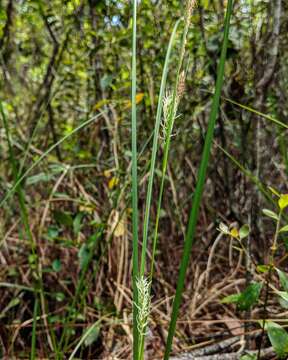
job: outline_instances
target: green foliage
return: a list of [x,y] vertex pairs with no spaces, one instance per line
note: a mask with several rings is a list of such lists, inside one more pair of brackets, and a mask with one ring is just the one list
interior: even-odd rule
[[237,302],[237,304],[240,310],[248,310],[252,308],[257,302],[259,298],[262,287],[262,283],[252,283],[242,292]]
[[242,311],[251,309],[258,301],[262,287],[262,283],[251,283],[245,290],[239,294],[233,294],[226,297],[221,300],[222,303],[236,303],[238,308]]
[[279,207],[281,211],[288,207],[288,194],[281,194],[279,199],[278,202]]
[[268,265],[257,265],[257,271],[261,273],[266,273],[272,268]]
[[240,228],[239,233],[240,240],[241,240],[247,237],[248,235],[249,237],[250,229],[249,225],[246,224],[244,225]]
[[286,225],[282,227],[279,231],[279,233],[284,232],[288,232],[288,225]]
[[59,259],[55,259],[52,263],[52,268],[55,272],[59,272],[61,271],[62,263],[61,265],[61,260]]
[[[272,182],[282,190],[286,185],[284,172],[288,173],[286,88],[288,84],[284,22],[287,9],[280,15],[281,33],[276,35],[272,13],[278,1],[235,2],[229,31],[232,1],[199,1],[192,15],[190,28],[176,19],[187,18],[182,2],[138,1],[129,2],[122,0],[13,1],[3,0],[0,5],[1,95],[0,109],[3,125],[0,144],[0,222],[2,275],[1,286],[5,286],[1,316],[4,338],[2,356],[36,359],[53,353],[56,360],[98,355],[97,341],[104,343],[115,318],[125,322],[125,334],[116,327],[113,349],[123,346],[130,320],[131,303],[128,297],[131,246],[133,271],[134,358],[141,359],[144,355],[144,335],[139,342],[136,322],[138,307],[136,280],[139,272],[149,278],[149,294],[152,286],[155,299],[172,295],[174,290],[154,285],[153,276],[157,253],[161,266],[157,267],[157,277],[169,267],[171,252],[176,263],[185,230],[184,221],[189,218],[165,355],[168,360],[176,327],[191,249],[197,236],[210,238],[211,227],[203,228],[203,224],[214,224],[220,218],[228,222],[233,215],[240,225],[250,214],[249,225],[256,224],[255,233],[248,226],[219,224],[220,231],[227,237],[219,254],[210,254],[221,268],[225,261],[227,247],[231,245],[229,265],[234,264],[236,254],[249,260],[258,283],[252,283],[243,292],[225,297],[223,303],[235,303],[240,310],[250,309],[258,303],[263,282],[264,313],[268,315],[267,300],[274,296],[284,308],[288,307],[288,275],[275,267],[283,263],[275,258],[284,254],[282,239],[286,245],[288,195],[265,185]],[[120,235],[116,237],[110,221],[115,211],[124,213]],[[258,216],[263,205],[275,210],[264,209],[262,213],[277,223],[273,238],[271,220],[260,224]],[[257,81],[264,78],[274,64],[273,76],[263,89]],[[281,51],[274,62],[271,42],[277,43],[278,37]],[[105,326],[91,324],[104,314]],[[274,269],[279,275],[280,291],[274,283]],[[33,316],[33,321],[19,331],[18,323],[24,323]],[[180,100],[177,95],[183,77],[185,81]],[[176,283],[174,275],[164,281],[170,286]],[[269,257],[268,264],[257,264],[255,260]],[[201,147],[205,141],[201,164],[197,171]],[[227,81],[221,97],[224,68]],[[190,218],[187,213],[187,202],[192,199]],[[257,240],[257,225],[264,230]],[[191,326],[187,332],[188,339],[194,336]],[[202,192],[207,174],[207,192]],[[255,248],[259,251],[257,258],[251,255]],[[225,30],[222,22],[227,8]],[[278,328],[278,333],[282,342],[285,337]],[[256,358],[247,353],[242,359]],[[270,161],[263,161],[268,151]],[[242,277],[244,261],[239,266]],[[230,161],[237,166],[230,170]],[[243,213],[251,206],[251,213]],[[189,195],[196,185],[193,197]],[[182,49],[187,49],[184,59]]]
[[288,292],[288,275],[282,271],[278,269],[276,269],[277,272],[279,277],[280,283],[283,289]]
[[268,217],[273,219],[274,220],[278,221],[279,217],[276,213],[268,209],[263,209],[262,211],[264,215]]
[[267,330],[269,339],[273,347],[279,358],[283,358],[284,360],[288,354],[288,334],[283,327],[276,323],[271,321],[268,321],[265,326]]
[[255,354],[244,354],[246,355],[242,355],[240,359],[241,360],[257,360],[257,355]]
[[57,210],[55,211],[54,212],[54,217],[57,223],[64,226],[71,227],[73,226],[73,218],[72,218],[71,214],[68,213],[63,211]]
[[232,294],[230,295],[229,295],[225,297],[221,300],[221,303],[238,303],[239,299],[241,295],[242,294]]
[[[84,344],[86,347],[92,345],[98,338],[100,334],[100,327],[98,326],[93,326],[92,325],[91,330],[90,332],[88,327],[87,331],[86,329],[85,332],[86,334],[86,330],[88,334],[89,331],[89,333],[85,338],[84,343]],[[85,336],[85,334],[83,335]]]

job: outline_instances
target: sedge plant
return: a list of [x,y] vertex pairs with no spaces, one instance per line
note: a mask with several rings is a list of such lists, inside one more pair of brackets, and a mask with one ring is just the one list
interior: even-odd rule
[[214,129],[219,109],[219,105],[222,87],[223,83],[228,41],[230,22],[233,6],[233,0],[228,0],[224,28],[224,35],[220,59],[217,71],[217,78],[210,116],[200,165],[198,173],[198,177],[191,210],[189,220],[180,267],[175,296],[174,298],[172,311],[164,357],[164,360],[168,360],[172,348],[172,344],[176,326],[177,319],[181,302],[182,294],[184,287],[186,274],[189,262],[191,250],[194,241],[199,210],[201,202],[210,155],[213,139]]
[[[137,201],[138,197],[137,192],[137,132],[136,109],[136,34],[137,12],[137,2],[135,1],[133,5],[132,78],[132,205],[133,261],[133,302],[134,306],[133,311],[133,353],[134,359],[142,360],[144,356],[144,350],[146,330],[150,309],[150,301],[151,284],[156,247],[156,244],[165,177],[167,169],[170,141],[179,103],[184,91],[185,77],[185,72],[182,71],[188,32],[192,10],[195,5],[195,0],[188,0],[186,6],[184,20],[184,29],[181,44],[180,57],[178,63],[174,87],[172,92],[165,95],[166,84],[170,59],[173,45],[175,39],[179,21],[177,21],[172,32],[169,43],[164,64],[158,101],[157,111],[155,123],[147,192],[143,228],[143,237],[140,267],[138,263],[138,214]],[[155,172],[157,152],[159,146],[160,130],[162,126],[162,137],[164,141],[164,152],[162,164],[162,173],[160,193],[158,201],[158,208],[156,218],[156,224],[154,233],[152,258],[151,269],[149,278],[145,276],[147,256],[149,225],[153,184]]]
[[152,280],[153,275],[157,243],[159,222],[160,218],[163,194],[166,174],[167,170],[170,146],[174,125],[175,120],[177,117],[177,112],[179,104],[185,90],[185,73],[182,69],[184,60],[188,32],[190,24],[192,12],[196,4],[195,0],[188,0],[186,5],[184,21],[184,28],[182,37],[180,54],[174,88],[172,94],[167,93],[166,97],[164,98],[163,105],[162,137],[164,144],[164,152],[162,162],[162,172],[159,195],[157,205],[157,209],[154,232],[153,236],[152,253],[150,276]]

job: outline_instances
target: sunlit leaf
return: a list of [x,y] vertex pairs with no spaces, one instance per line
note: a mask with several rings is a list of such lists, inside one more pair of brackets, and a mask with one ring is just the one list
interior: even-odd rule
[[250,229],[249,225],[246,224],[242,226],[239,231],[239,235],[240,239],[244,239],[245,238],[249,235],[250,231]]
[[117,177],[113,177],[109,180],[108,187],[110,190],[111,190],[117,186],[119,182],[119,179]]
[[278,204],[281,210],[284,210],[288,205],[288,194],[281,194],[280,197],[279,201],[278,199]]
[[266,214],[266,216],[271,218],[277,221],[278,221],[278,215],[274,212],[268,209],[263,209],[262,211],[265,216]]
[[238,229],[234,228],[232,228],[230,232],[230,235],[234,238],[238,238],[239,236],[239,234]]
[[272,187],[270,186],[268,187],[271,192],[278,197],[280,197],[280,193]]
[[279,232],[280,233],[284,232],[288,232],[288,225],[286,225],[280,229]]
[[257,271],[261,273],[265,273],[269,271],[270,267],[269,265],[258,265],[257,267]]

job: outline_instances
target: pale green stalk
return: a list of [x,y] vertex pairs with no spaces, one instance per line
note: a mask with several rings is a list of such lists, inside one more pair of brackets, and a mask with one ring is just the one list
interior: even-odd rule
[[133,359],[137,360],[139,352],[139,334],[137,326],[138,304],[138,293],[137,289],[138,267],[139,266],[138,261],[138,191],[137,156],[137,113],[136,98],[137,82],[136,65],[137,57],[136,59],[137,43],[137,0],[133,0],[133,18],[132,41],[132,60],[131,83],[132,88],[131,91],[131,102],[132,106],[131,123],[131,127],[132,135],[131,139],[132,159],[132,170],[131,174],[132,178],[132,220],[133,252],[132,256],[133,270],[132,278],[133,286]]

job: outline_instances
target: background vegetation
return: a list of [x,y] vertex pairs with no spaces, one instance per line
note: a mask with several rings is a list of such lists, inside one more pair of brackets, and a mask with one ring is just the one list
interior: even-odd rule
[[[130,358],[132,353],[132,307],[131,160],[131,84],[132,6],[130,2],[118,0],[50,0],[1,0],[0,7],[1,124],[0,129],[0,193],[1,197],[0,220],[0,351],[3,359],[47,358],[120,359]],[[277,273],[264,268],[271,259],[270,247],[275,233],[275,214],[264,217],[262,209],[267,208],[276,212],[279,227],[286,224],[285,206],[277,205],[278,195],[268,190],[270,185],[281,194],[287,193],[288,157],[287,147],[288,7],[285,1],[235,0],[233,6],[222,95],[197,229],[172,351],[178,353],[213,344],[215,353],[224,350],[216,345],[226,340],[228,351],[236,351],[241,338],[243,348],[255,351],[261,346],[269,349],[269,341],[256,320],[270,318],[280,324],[287,316],[277,298],[269,295],[270,284],[280,285]],[[183,65],[186,75],[185,88],[174,125],[159,224],[159,235],[152,289],[152,307],[146,340],[147,359],[157,359],[163,356],[187,224],[209,117],[223,38],[223,27],[227,1],[199,0],[192,14]],[[161,77],[169,40],[175,24],[185,11],[185,3],[177,1],[141,0],[138,5],[137,36],[138,186],[139,233],[142,233],[153,135]],[[257,307],[235,305],[221,299],[248,288],[256,282],[263,284]],[[167,88],[172,89],[177,77],[182,27],[180,23],[170,61]],[[165,147],[161,145],[157,159],[152,199],[151,222],[155,222],[162,171],[161,158]],[[273,264],[285,272],[288,243],[283,230]],[[244,224],[250,225],[245,234],[244,250],[237,245],[240,234],[234,232]],[[24,180],[17,183],[20,174],[26,174]],[[153,232],[150,228],[148,235],[150,245]],[[220,223],[228,226],[219,233]],[[57,141],[62,143],[46,153]]]

